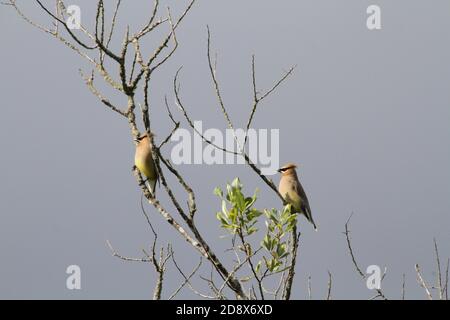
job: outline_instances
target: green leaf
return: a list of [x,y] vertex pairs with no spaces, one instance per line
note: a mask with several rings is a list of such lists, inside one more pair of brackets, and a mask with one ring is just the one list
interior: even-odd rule
[[259,193],[259,189],[256,189],[254,195],[251,197],[247,197],[245,201],[246,203],[246,209],[248,209],[256,202],[257,198],[257,194]]
[[290,204],[286,204],[288,205],[285,205],[283,209],[283,213],[287,213],[291,214],[292,209],[292,205]]
[[263,239],[262,244],[262,245],[265,249],[269,251],[271,250],[270,245],[271,245],[271,241],[268,234],[267,233]]
[[230,201],[231,201],[232,189],[231,185],[229,184],[226,185],[227,191],[227,200]]
[[252,208],[252,210],[251,208],[247,215],[248,220],[251,221],[255,219],[256,218],[257,218],[262,215],[262,212],[256,209]]
[[240,181],[238,177],[234,179],[232,183],[232,187],[236,189],[239,189],[239,191],[242,187],[242,183],[241,185]]
[[238,216],[238,212],[236,208],[234,207],[229,211],[228,216],[231,221],[231,222],[236,223],[238,219],[237,220]]
[[259,230],[255,227],[251,227],[247,230],[247,234],[250,235],[258,231]]
[[228,218],[228,212],[226,202],[225,200],[222,200],[222,212],[226,218],[227,216]]
[[252,197],[246,197],[245,200],[245,209],[249,209],[253,204],[254,202]]
[[281,259],[282,259],[288,256],[290,254],[287,252],[285,253],[278,258]]
[[262,261],[259,261],[256,266],[255,269],[256,273],[259,273],[262,263]]
[[274,265],[272,271],[273,272],[275,272],[279,270],[279,268],[282,264],[280,261],[276,260],[274,261]]
[[217,212],[216,214],[216,218],[222,223],[222,227],[226,227],[224,226],[229,224],[229,223],[226,219],[221,212]]
[[227,224],[229,225],[224,225],[223,227],[229,230],[234,233],[236,232],[236,231],[239,227],[237,225],[233,224]]
[[270,272],[271,271],[272,273],[273,265],[273,261],[272,259],[268,261],[267,260],[266,265]]
[[281,262],[276,259],[272,258],[270,261],[266,262],[266,265],[270,272],[274,272],[278,270],[281,265]]
[[234,192],[235,203],[241,213],[242,212],[245,210],[245,200],[243,195],[241,191],[237,189],[235,189]]
[[286,249],[285,251],[286,247],[285,248],[284,244],[278,244],[276,248],[276,253],[278,257],[281,257],[284,253],[285,255]]
[[279,241],[275,236],[273,239],[272,237],[271,244],[271,250],[272,250],[278,245]]
[[214,190],[214,194],[221,198],[223,197],[223,191],[218,187],[217,186]]
[[269,218],[270,219],[276,224],[280,223],[279,222],[274,212],[272,211],[271,213],[270,211]]

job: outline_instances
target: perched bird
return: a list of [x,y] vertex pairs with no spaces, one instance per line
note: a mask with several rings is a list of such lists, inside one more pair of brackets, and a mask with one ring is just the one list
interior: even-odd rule
[[147,134],[144,134],[137,138],[136,141],[137,142],[135,156],[135,164],[139,171],[147,177],[151,193],[155,196],[155,190],[156,184],[159,178],[156,170],[154,161],[152,155],[152,148],[150,140]]
[[287,203],[291,204],[294,213],[299,213],[304,214],[308,221],[312,223],[316,232],[317,230],[316,224],[313,219],[308,199],[302,186],[299,181],[296,171],[296,165],[292,163],[288,163],[279,169],[278,171],[282,174],[279,185],[279,191],[280,193]]

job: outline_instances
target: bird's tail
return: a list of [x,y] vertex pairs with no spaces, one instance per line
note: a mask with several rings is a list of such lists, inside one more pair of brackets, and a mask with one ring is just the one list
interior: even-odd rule
[[314,221],[310,210],[305,210],[305,215],[307,219],[313,226],[315,231],[316,231],[317,233],[318,229]]
[[152,194],[154,197],[155,195],[155,193],[157,180],[153,180],[147,179],[146,183],[148,188]]

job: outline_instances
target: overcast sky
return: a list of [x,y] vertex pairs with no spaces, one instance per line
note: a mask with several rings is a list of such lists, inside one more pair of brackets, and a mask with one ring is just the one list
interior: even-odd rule
[[[218,53],[218,74],[226,104],[236,127],[244,127],[251,107],[251,55],[256,54],[258,88],[267,88],[292,65],[298,65],[293,75],[277,92],[262,103],[254,120],[254,129],[280,129],[280,162],[300,163],[299,173],[320,231],[316,233],[303,217],[298,220],[302,232],[293,298],[307,299],[307,277],[311,276],[313,299],[323,299],[326,295],[329,270],[333,275],[332,297],[336,299],[365,299],[374,295],[356,273],[346,247],[344,224],[352,212],[351,230],[355,253],[362,268],[372,265],[388,268],[383,288],[389,298],[401,298],[402,274],[406,274],[406,298],[426,298],[424,291],[417,285],[414,264],[420,264],[425,280],[434,284],[436,280],[433,238],[438,241],[443,266],[450,255],[450,143],[450,62],[450,2],[445,0],[428,1],[422,0],[373,1],[291,0],[276,1],[256,0],[199,0],[177,31],[179,49],[168,63],[155,73],[150,92],[152,121],[159,142],[172,130],[163,102],[167,93],[176,118],[183,120],[173,105],[172,82],[176,70],[183,65],[180,78],[182,95],[192,118],[203,121],[203,127],[224,130],[226,125],[216,103],[206,60],[206,24],[211,27],[213,51]],[[0,151],[0,298],[125,299],[151,299],[155,278],[151,265],[124,262],[112,256],[106,245],[107,238],[122,255],[137,257],[152,243],[152,236],[140,210],[140,191],[131,172],[134,149],[127,122],[103,106],[81,80],[78,69],[89,72],[89,65],[59,41],[33,28],[18,17],[10,7],[0,6],[0,76],[1,82]],[[258,186],[261,190],[257,208],[281,207],[279,201],[252,171],[242,165],[179,165],[179,169],[193,185],[198,199],[197,224],[214,250],[231,266],[231,256],[224,252],[229,242],[214,216],[221,204],[211,191],[238,176],[249,194]],[[198,263],[199,255],[169,227],[152,206],[145,207],[158,231],[160,244],[172,242],[177,260],[187,273]],[[146,22],[151,8],[149,1],[124,1],[113,42],[116,51],[128,23],[134,31]],[[372,3],[381,7],[382,30],[369,31],[366,26],[366,9]],[[66,267],[75,264],[81,267],[82,290],[67,290],[66,285]],[[51,25],[51,20],[31,1],[17,1],[27,13],[42,24]],[[166,299],[183,279],[170,264],[163,294]],[[95,11],[91,1],[67,1],[81,6],[83,23],[92,28]],[[102,92],[122,107],[125,102],[120,95],[101,84],[101,77],[96,78]],[[162,1],[162,9],[169,5],[174,16],[179,16],[187,1]],[[142,47],[150,55],[157,43],[160,33]],[[180,292],[179,298],[197,298],[188,288]],[[194,283],[206,293],[208,287],[197,277]],[[207,275],[210,269],[206,262],[199,275]],[[106,12],[111,14],[113,2],[107,1]],[[172,143],[162,151],[170,157]],[[172,211],[166,196],[160,199]]]

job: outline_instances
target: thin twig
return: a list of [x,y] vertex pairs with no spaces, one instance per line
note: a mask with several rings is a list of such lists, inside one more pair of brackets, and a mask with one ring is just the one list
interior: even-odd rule
[[149,263],[147,262],[152,262],[152,259],[150,258],[132,258],[123,256],[116,252],[116,251],[112,246],[109,240],[106,240],[107,245],[112,253],[113,256],[118,258],[124,261],[135,262],[144,262]]
[[416,263],[415,267],[417,275],[417,279],[421,287],[424,288],[424,289],[429,300],[433,300],[432,294],[431,294],[427,284],[426,283],[421,274],[419,265],[417,264]]
[[[209,26],[207,26],[207,54],[210,72],[211,76],[219,103],[220,107],[225,118],[228,126],[234,133],[234,127],[227,111],[225,107],[219,86],[216,75],[216,70],[214,69],[214,65],[211,58],[210,48],[211,44],[211,36]],[[235,142],[239,143],[238,141]]]
[[64,26],[66,30],[75,41],[81,46],[86,49],[92,50],[97,48],[97,46],[92,46],[92,47],[85,44],[81,41],[75,35],[67,25],[66,22],[65,22],[56,16],[52,13],[42,4],[40,0],[35,0],[44,11],[54,19],[60,23]]
[[292,249],[291,250],[291,260],[290,265],[287,276],[284,290],[283,299],[285,300],[289,300],[291,296],[291,292],[294,278],[295,274],[295,268],[297,257],[298,248],[299,244],[300,232],[297,232],[297,227],[295,224],[291,232]]
[[[263,247],[259,247],[256,251],[249,255],[239,264],[233,268],[229,275],[222,284],[219,288],[219,293],[222,293],[227,283],[243,265],[245,265],[251,257],[255,256],[262,248]],[[256,295],[255,291],[253,289],[253,293]]]
[[238,232],[239,237],[241,241],[243,248],[244,251],[248,259],[246,259],[248,263],[250,269],[253,274],[254,277],[257,282],[261,300],[265,300],[265,297],[263,289],[262,279],[260,279],[256,271],[256,269],[252,261],[251,257],[253,256],[249,249],[251,246],[246,242],[241,228],[240,228]]
[[[285,280],[287,272],[286,271],[290,269],[288,268],[284,268],[284,269],[279,280],[279,282],[277,288],[275,292],[275,297],[273,298],[277,300],[280,293],[285,291],[283,286],[286,282]],[[286,265],[286,260],[285,258],[284,265],[285,267]]]
[[311,280],[311,276],[308,276],[307,283],[308,283],[307,288],[308,286],[308,299],[311,300],[312,300],[312,293]]
[[[366,279],[366,275],[364,274],[356,261],[356,260],[351,243],[350,236],[350,231],[348,226],[351,218],[352,218],[353,214],[353,212],[348,219],[345,225],[345,231],[344,233],[346,237],[348,249],[354,266],[358,273],[364,281]],[[384,300],[388,300],[384,294],[381,289],[377,288],[378,289],[375,289],[377,293],[372,299],[374,299],[380,297],[384,299]],[[387,269],[386,267],[385,270],[381,278],[381,282],[383,280],[386,275]]]
[[442,276],[441,269],[440,258],[437,243],[435,237],[434,240],[434,246],[436,257],[437,278],[437,288],[439,292],[439,299],[442,300],[444,295],[442,281]]
[[196,290],[192,285],[188,276],[186,276],[176,261],[175,256],[176,255],[172,254],[172,260],[176,268],[180,274],[181,274],[185,281],[188,286],[191,290],[193,292],[197,295],[203,298],[210,299],[216,299],[216,297],[203,294]]
[[252,122],[258,106],[260,102],[266,98],[272,93],[291,75],[295,68],[295,66],[291,67],[268,91],[264,93],[258,98],[258,91],[256,85],[255,55],[252,55],[252,74],[253,96],[253,106],[249,117],[247,122],[246,129],[246,134],[244,142],[244,146],[246,144],[248,137],[247,133],[250,128]]
[[202,138],[202,140],[209,144],[213,146],[217,149],[227,153],[230,153],[235,155],[239,155],[241,154],[232,150],[228,150],[224,148],[219,146],[210,140],[203,136],[203,134],[199,131],[198,131],[193,122],[187,113],[186,109],[184,106],[180,96],[178,81],[178,78],[182,68],[181,66],[177,71],[175,75],[173,83],[173,87],[175,98],[175,103],[182,113],[190,127]]
[[91,72],[91,76],[90,77],[86,77],[83,73],[81,69],[80,68],[79,72],[85,83],[89,89],[102,103],[115,112],[116,112],[125,117],[127,116],[126,113],[115,106],[105,97],[96,89],[93,83],[94,81],[94,72]]
[[108,49],[112,38],[115,27],[116,23],[116,21],[119,9],[121,4],[121,0],[117,0],[116,5],[111,23],[110,31],[107,39],[106,46]]
[[328,284],[327,289],[328,287],[327,293],[326,300],[331,300],[332,281],[332,275],[330,271],[328,271]]
[[179,287],[172,293],[168,299],[168,300],[172,300],[190,280],[192,278],[202,265],[203,260],[200,256],[200,260],[199,263],[192,271]]
[[364,280],[366,277],[366,276],[362,271],[359,266],[354,255],[353,250],[351,245],[349,233],[350,233],[348,226],[351,219],[353,215],[353,212],[348,219],[345,225],[345,234],[349,251],[353,264],[355,267],[357,271],[361,276]]
[[165,99],[164,99],[167,112],[168,112],[169,117],[174,125],[173,129],[172,130],[168,136],[161,142],[158,148],[159,149],[167,143],[169,143],[168,142],[176,131],[177,131],[180,126],[180,122],[175,121],[175,120],[172,114],[168,105],[167,98],[167,96],[165,96]]
[[405,300],[405,289],[406,277],[404,273],[403,274],[402,289],[402,300]]
[[448,292],[449,276],[449,270],[450,262],[450,258],[448,258],[447,261],[446,271],[445,274],[446,274],[445,279],[445,299],[448,300]]

